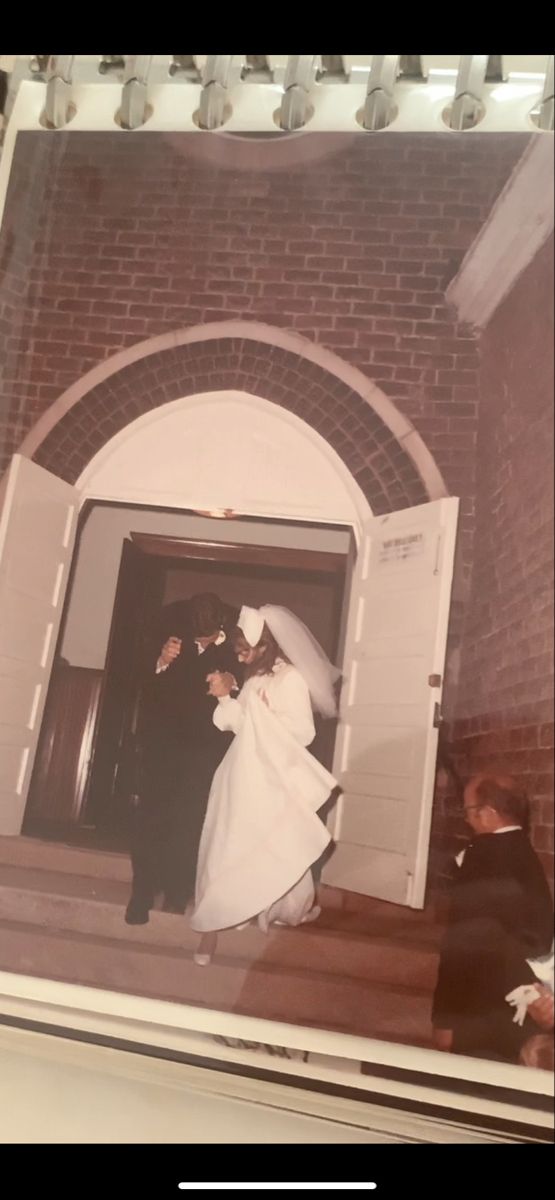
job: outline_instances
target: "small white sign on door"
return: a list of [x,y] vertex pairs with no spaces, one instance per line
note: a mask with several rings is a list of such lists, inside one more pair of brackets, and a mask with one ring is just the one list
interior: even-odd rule
[[385,538],[381,540],[378,558],[379,564],[384,564],[421,556],[424,552],[425,546],[424,532],[416,532],[402,536]]

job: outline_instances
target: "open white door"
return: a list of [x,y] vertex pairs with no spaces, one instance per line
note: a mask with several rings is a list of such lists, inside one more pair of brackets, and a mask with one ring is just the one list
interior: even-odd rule
[[322,874],[322,883],[416,908],[424,904],[438,734],[436,722],[441,697],[448,624],[458,508],[458,499],[448,498],[370,520],[364,530],[353,581],[346,641],[345,670],[334,770],[344,790],[336,809],[333,833],[337,846]]
[[78,511],[78,494],[76,489],[24,457],[15,454],[4,482],[2,510],[0,514],[0,835],[17,835],[21,828],[70,566]]

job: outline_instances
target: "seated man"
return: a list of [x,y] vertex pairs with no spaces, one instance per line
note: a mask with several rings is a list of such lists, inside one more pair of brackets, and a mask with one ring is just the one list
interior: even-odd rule
[[464,792],[464,814],[475,836],[458,858],[458,872],[452,888],[449,919],[441,951],[433,1008],[434,1042],[438,1048],[457,1053],[517,1062],[522,1044],[538,1029],[528,1013],[522,1025],[515,1024],[506,996],[517,987],[537,981],[528,960],[548,953],[553,939],[553,915],[551,898],[544,872],[527,836],[528,801],[511,778],[481,775],[471,779]]

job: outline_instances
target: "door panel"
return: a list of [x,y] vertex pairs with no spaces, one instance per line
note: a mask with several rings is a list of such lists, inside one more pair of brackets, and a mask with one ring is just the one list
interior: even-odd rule
[[324,883],[418,908],[424,901],[438,731],[434,724],[435,705],[440,701],[447,634],[458,506],[457,499],[446,499],[372,519],[366,525],[354,574],[346,639],[345,669],[334,769],[343,789],[334,816],[333,834],[338,846],[321,874]]
[[3,504],[0,519],[0,835],[18,834],[21,828],[68,578],[77,522],[78,494],[75,488],[20,455],[14,455],[3,489]]

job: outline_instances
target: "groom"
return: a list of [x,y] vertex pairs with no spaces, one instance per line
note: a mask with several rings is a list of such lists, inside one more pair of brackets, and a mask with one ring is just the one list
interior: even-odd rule
[[207,674],[218,671],[229,672],[238,678],[238,663],[226,636],[237,614],[212,593],[195,594],[187,603],[168,606],[163,612],[149,673],[145,683],[141,718],[142,780],[132,839],[133,886],[125,918],[129,925],[147,924],[157,893],[164,893],[164,911],[183,914],[194,889],[198,848],[212,778],[233,736],[219,731],[211,720],[218,700],[208,694]]

